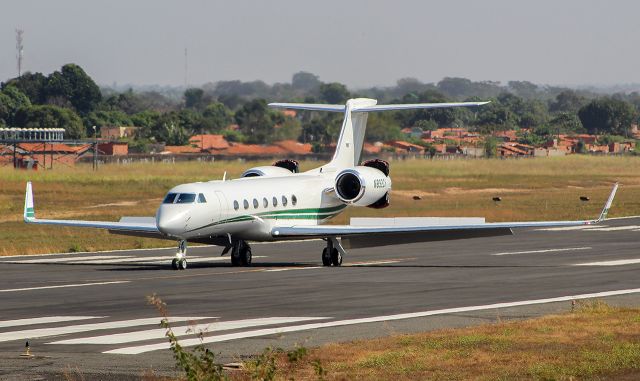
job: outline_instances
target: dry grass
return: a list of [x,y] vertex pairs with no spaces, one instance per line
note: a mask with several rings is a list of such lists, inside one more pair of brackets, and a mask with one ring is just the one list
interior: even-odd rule
[[[304,360],[290,365],[283,354],[278,358],[279,370],[276,379],[317,379],[317,366],[313,362],[319,360],[326,372],[328,380],[467,380],[567,380],[638,379],[640,375],[640,309],[614,308],[598,302],[581,302],[575,312],[530,320],[507,322],[460,329],[453,329],[340,344],[331,344],[311,350]],[[243,379],[244,375],[235,375],[235,379]]]
[[[414,160],[391,163],[391,173],[394,184],[391,206],[381,211],[367,208],[351,208],[336,219],[333,223],[347,223],[350,216],[484,216],[489,221],[506,221],[544,219],[567,219],[590,218],[597,215],[613,182],[620,181],[623,185],[609,216],[640,215],[640,157],[596,157],[572,156],[570,157],[527,160],[472,160],[438,161]],[[25,184],[28,179],[34,182],[37,215],[41,217],[117,220],[122,216],[152,216],[166,190],[179,183],[220,179],[226,170],[228,177],[235,177],[251,166],[267,164],[238,162],[207,162],[106,165],[94,173],[89,165],[80,165],[74,168],[60,166],[52,171],[27,172],[4,167],[0,171],[0,255],[173,246],[172,242],[110,235],[103,231],[52,227],[26,226],[21,222]],[[318,162],[302,162],[302,170],[316,167]],[[578,201],[581,195],[589,196],[592,201],[585,203]],[[502,196],[502,201],[497,204],[491,200],[493,196]],[[422,195],[422,200],[414,201],[412,195]]]

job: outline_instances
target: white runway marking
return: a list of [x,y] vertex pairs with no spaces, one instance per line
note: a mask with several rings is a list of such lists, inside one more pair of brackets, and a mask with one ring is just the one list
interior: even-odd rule
[[52,323],[72,321],[92,319],[101,318],[105,318],[102,316],[51,316],[49,317],[29,318],[12,320],[0,321],[0,328],[12,327],[30,325],[35,325],[48,323]]
[[[157,339],[164,339],[166,330],[162,328],[154,329],[133,332],[72,339],[52,342],[46,344],[118,344]],[[197,326],[196,330],[203,328],[210,333],[221,331],[270,325],[283,324],[307,321],[329,319],[325,317],[273,317],[269,318],[248,319],[242,320],[211,323]],[[192,327],[186,326],[172,328],[173,333],[177,336],[182,336],[190,334],[194,334]]]
[[[452,308],[420,312],[355,319],[298,325],[234,333],[222,335],[205,336],[202,341],[204,344],[247,338],[317,329],[368,323],[372,323],[415,318],[438,315],[495,309],[575,300],[640,293],[640,288],[574,295],[550,298],[491,304],[486,305]],[[110,354],[137,354],[170,348],[168,343],[160,343],[139,346],[125,347],[103,352]],[[194,346],[201,343],[200,339],[188,339],[179,341],[183,347]]]
[[[122,263],[141,262],[139,263],[154,262],[165,261],[169,264],[174,257],[170,256],[156,256],[154,257],[115,257],[118,259],[110,259],[102,260],[104,259],[90,260],[85,260],[78,263],[82,264],[115,264]],[[201,258],[195,256],[186,258],[189,260],[193,258]]]
[[617,231],[632,230],[640,228],[640,226],[636,225],[628,225],[628,226],[608,227],[597,227],[590,230],[593,231],[597,231],[604,232],[613,231]]
[[616,266],[634,264],[640,264],[640,259],[633,259],[629,260],[617,260],[603,261],[584,263],[574,264],[574,266]]
[[130,283],[130,281],[109,281],[107,282],[81,283],[77,284],[69,284],[50,286],[31,287],[25,288],[8,289],[4,289],[0,290],[0,293],[13,292],[27,291],[48,289],[65,288],[80,287],[101,285],[120,284],[126,283]]
[[606,227],[606,225],[583,225],[579,226],[559,227],[550,228],[548,228],[534,229],[537,231],[567,231],[582,230],[593,229],[599,227]]
[[[46,328],[23,330],[0,333],[0,342],[13,341],[13,340],[30,339],[67,334],[90,331],[133,327],[147,325],[160,324],[160,317],[148,318],[108,322],[84,324],[67,326],[50,328]],[[170,322],[177,322],[194,320],[213,319],[212,317],[169,317]]]
[[532,254],[544,253],[557,252],[576,251],[585,250],[589,250],[593,247],[575,247],[573,248],[565,248],[549,249],[533,250],[527,251],[507,252],[495,253],[490,255],[497,256],[511,255]]
[[7,263],[26,264],[34,264],[57,263],[64,263],[77,261],[92,260],[108,259],[119,258],[132,258],[128,256],[102,256],[94,255],[92,256],[71,256],[59,258],[51,258],[35,259],[12,261],[2,261]]

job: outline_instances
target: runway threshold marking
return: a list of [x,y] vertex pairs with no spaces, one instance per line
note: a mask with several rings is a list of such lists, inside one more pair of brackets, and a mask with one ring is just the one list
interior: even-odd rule
[[508,252],[494,253],[490,255],[497,256],[513,255],[532,254],[544,253],[557,252],[576,251],[587,250],[591,250],[593,247],[574,247],[570,248],[562,248],[548,249],[534,250],[524,251]]
[[602,261],[583,263],[573,264],[573,266],[615,266],[635,264],[640,264],[640,259],[628,259],[624,260],[618,260]]
[[[202,339],[189,339],[180,341],[181,346],[186,347],[204,344],[228,341],[255,337],[333,327],[408,319],[438,315],[505,308],[584,299],[640,293],[640,288],[628,289],[548,298],[474,306],[460,307],[427,311],[365,318],[352,319],[320,323],[316,323],[257,330],[220,335],[206,336]],[[138,346],[126,347],[101,352],[107,354],[139,354],[157,350],[168,349],[169,343],[161,343]]]
[[18,326],[35,325],[50,323],[64,322],[71,321],[84,320],[91,319],[104,318],[104,316],[50,316],[48,317],[29,318],[1,321],[0,322],[0,328],[14,327]]
[[[207,324],[202,324],[194,328],[190,326],[172,327],[173,333],[177,336],[182,336],[190,334],[197,334],[201,326],[204,326],[204,332],[212,333],[219,331],[232,330],[253,327],[300,322],[331,319],[327,317],[270,317],[268,318],[261,318],[219,322],[215,322]],[[161,328],[153,329],[124,333],[62,340],[48,343],[46,344],[117,344],[165,338],[166,329]]]
[[119,280],[117,281],[97,282],[89,283],[69,284],[50,286],[44,286],[23,288],[7,289],[1,289],[0,293],[15,292],[28,291],[49,289],[66,288],[80,287],[91,286],[103,285],[120,284],[129,283],[132,281],[126,280]]
[[[0,342],[12,341],[14,340],[29,339],[82,332],[90,331],[133,327],[146,325],[159,324],[161,319],[158,316],[153,318],[146,318],[98,323],[94,323],[74,325],[50,328],[45,328],[22,330],[6,332],[0,333]],[[195,321],[209,319],[213,319],[216,317],[170,317],[169,322]]]

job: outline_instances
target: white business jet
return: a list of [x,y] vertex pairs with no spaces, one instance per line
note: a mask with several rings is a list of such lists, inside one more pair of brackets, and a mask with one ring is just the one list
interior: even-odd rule
[[118,222],[36,219],[31,182],[27,183],[24,213],[24,222],[31,224],[43,224],[107,229],[110,233],[176,240],[179,247],[171,265],[175,269],[187,269],[187,241],[225,246],[222,255],[231,251],[231,263],[235,266],[251,265],[252,255],[248,242],[293,240],[322,238],[327,242],[321,257],[324,266],[340,266],[346,253],[344,249],[417,242],[506,235],[512,234],[511,228],[589,225],[598,223],[606,217],[617,189],[615,185],[599,218],[595,220],[542,222],[482,223],[453,225],[415,224],[384,224],[369,226],[339,225],[322,225],[351,206],[357,207],[383,208],[389,205],[391,182],[388,163],[382,160],[360,161],[368,113],[392,110],[426,109],[481,106],[489,102],[378,105],[375,99],[350,99],[343,105],[275,103],[268,105],[274,108],[344,113],[344,119],[334,155],[329,163],[303,173],[298,173],[297,161],[281,160],[270,166],[255,167],[244,172],[239,179],[201,182],[178,185],[170,190],[159,207],[155,217],[124,217]]

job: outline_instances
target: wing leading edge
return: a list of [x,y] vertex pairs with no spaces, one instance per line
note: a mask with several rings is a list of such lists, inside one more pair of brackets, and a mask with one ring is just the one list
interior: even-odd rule
[[85,227],[92,228],[107,229],[111,232],[118,234],[137,235],[145,237],[166,238],[159,231],[154,220],[153,222],[149,219],[137,219],[125,218],[119,222],[97,221],[69,220],[36,219],[35,215],[33,191],[31,182],[27,182],[25,200],[24,210],[23,214],[24,222],[30,224],[53,225],[75,227]]
[[511,228],[579,226],[597,224],[605,220],[618,188],[618,183],[615,183],[602,211],[596,220],[565,221],[504,222],[461,225],[435,225],[413,226],[363,226],[341,225],[303,226],[277,227],[272,229],[272,237],[279,239],[340,237],[345,241],[345,246],[360,247],[381,246],[402,243],[422,242],[505,235],[512,234]]

